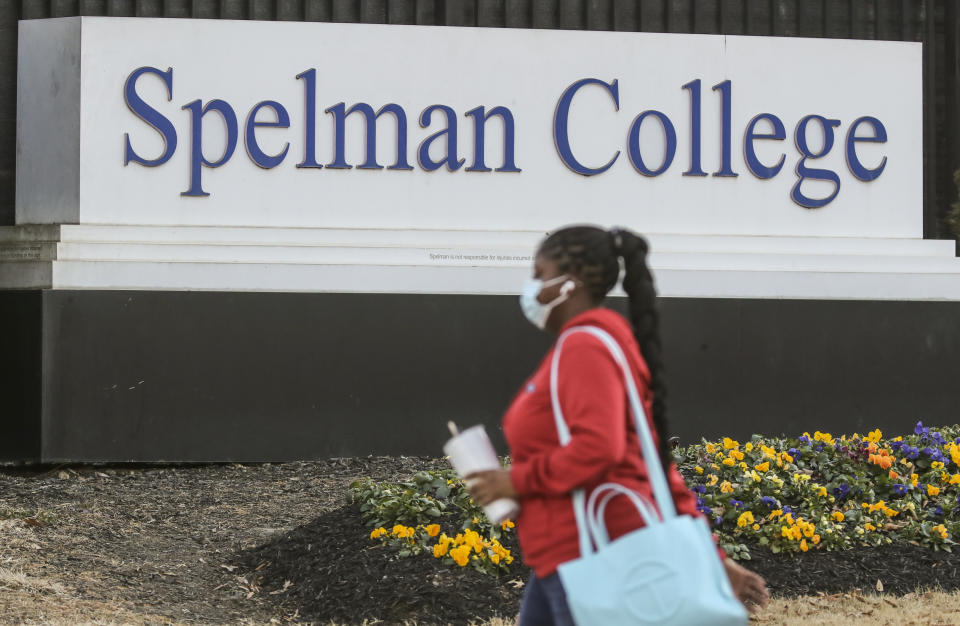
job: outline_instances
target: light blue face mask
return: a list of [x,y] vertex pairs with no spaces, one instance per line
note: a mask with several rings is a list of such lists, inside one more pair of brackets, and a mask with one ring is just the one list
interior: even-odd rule
[[[539,329],[545,329],[551,310],[569,298],[569,289],[561,289],[561,293],[557,298],[546,304],[539,302],[537,298],[543,288],[557,284],[570,279],[564,275],[545,281],[534,278],[528,278],[525,283],[520,298],[521,309],[526,318]],[[571,289],[573,284],[571,280]]]

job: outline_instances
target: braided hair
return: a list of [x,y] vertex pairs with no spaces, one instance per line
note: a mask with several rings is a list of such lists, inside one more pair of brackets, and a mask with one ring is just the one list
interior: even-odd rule
[[669,442],[669,434],[666,413],[666,386],[664,381],[661,343],[659,329],[659,316],[656,305],[656,293],[652,275],[646,261],[648,245],[645,239],[632,231],[621,229],[609,231],[594,226],[570,226],[551,233],[540,245],[538,255],[551,260],[557,264],[560,273],[569,274],[579,279],[598,306],[616,285],[620,274],[620,259],[623,259],[624,273],[622,283],[629,300],[629,319],[641,353],[650,371],[653,396],[653,409],[652,420],[658,436],[660,459],[664,469],[668,470],[673,458]]

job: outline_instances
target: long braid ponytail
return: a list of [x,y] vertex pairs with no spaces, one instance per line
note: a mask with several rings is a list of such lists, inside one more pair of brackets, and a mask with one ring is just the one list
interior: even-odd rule
[[663,467],[667,471],[673,459],[669,438],[669,430],[666,412],[667,389],[665,384],[659,321],[659,312],[656,305],[656,292],[652,274],[647,264],[648,244],[644,238],[628,230],[614,230],[611,235],[615,241],[615,249],[624,262],[623,287],[629,298],[629,316],[635,337],[651,375],[651,389],[653,393],[653,413],[651,417],[658,435],[659,451]]
[[551,233],[540,246],[538,254],[555,261],[560,272],[577,276],[597,304],[603,301],[608,292],[615,287],[620,273],[620,257],[624,263],[623,287],[629,298],[629,316],[634,335],[651,374],[651,389],[653,393],[653,421],[657,434],[661,464],[668,471],[673,458],[669,442],[669,433],[666,415],[666,386],[664,380],[658,315],[653,277],[646,262],[648,246],[643,238],[628,230],[607,231],[593,226],[570,226]]

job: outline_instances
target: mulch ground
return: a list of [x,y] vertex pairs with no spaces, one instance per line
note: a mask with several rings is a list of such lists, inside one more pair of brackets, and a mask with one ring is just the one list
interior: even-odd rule
[[[78,601],[112,602],[126,609],[181,622],[214,623],[281,620],[359,624],[365,621],[466,624],[475,618],[516,615],[527,572],[518,559],[511,574],[495,578],[445,565],[427,555],[399,560],[393,550],[371,541],[354,508],[344,504],[349,482],[366,475],[377,480],[406,479],[419,470],[444,466],[442,459],[396,458],[337,459],[314,463],[156,467],[60,467],[24,470],[0,467],[0,567],[61,585]],[[960,555],[933,552],[911,545],[835,552],[812,551],[796,556],[773,555],[755,546],[749,567],[763,575],[776,595],[792,595],[875,589],[879,578],[885,593],[908,593],[920,587],[960,588]],[[13,622],[37,618],[17,611],[0,589],[0,620]]]

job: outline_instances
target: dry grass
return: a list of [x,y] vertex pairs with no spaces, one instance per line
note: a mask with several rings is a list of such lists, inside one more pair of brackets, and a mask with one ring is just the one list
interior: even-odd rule
[[108,625],[119,624],[143,625],[172,624],[170,620],[125,608],[118,603],[110,603],[79,598],[63,584],[40,577],[28,575],[22,571],[0,568],[0,619],[3,623],[69,625],[80,624]]
[[868,594],[854,593],[772,600],[752,621],[762,624],[775,624],[788,626],[813,625],[845,626],[859,624],[870,624],[876,626],[947,626],[960,624],[960,592],[947,593],[933,590],[912,593],[899,597],[880,594]]
[[[874,626],[937,626],[960,625],[960,592],[920,591],[901,597],[878,594],[841,594],[772,600],[768,606],[752,618],[751,622],[764,625],[807,626],[817,625],[844,626],[867,624]],[[148,607],[125,606],[122,602],[93,601],[78,597],[66,584],[10,569],[0,568],[0,619],[5,623],[40,624],[93,624],[97,625],[130,624],[139,626],[180,624],[174,620],[151,613]],[[495,619],[475,622],[474,626],[513,626],[513,620]],[[288,621],[279,617],[270,621],[277,624]],[[384,622],[363,622],[364,626],[373,626]],[[403,626],[416,626],[410,622]]]
[[[768,605],[751,619],[751,623],[769,625],[798,626],[849,626],[858,625],[885,626],[949,626],[960,625],[960,592],[947,593],[940,591],[919,591],[901,597],[873,594],[854,593],[772,600]],[[493,620],[478,624],[484,626],[514,626],[513,621]]]
[[[755,624],[794,626],[849,626],[863,624],[874,626],[947,626],[960,624],[960,594],[929,591],[898,597],[878,595],[844,594],[774,600],[750,621]],[[46,581],[32,579],[24,580],[21,574],[2,572],[0,586],[0,615],[5,623],[42,624],[93,624],[97,625],[132,624],[137,626],[179,624],[167,618],[102,602],[82,600],[64,594],[62,586]],[[473,626],[514,626],[514,621],[494,619],[477,623]],[[363,626],[380,625],[384,622],[364,622]],[[282,623],[286,620],[276,619],[270,623]],[[413,622],[403,626],[416,626]],[[339,626],[331,622],[328,626]]]

